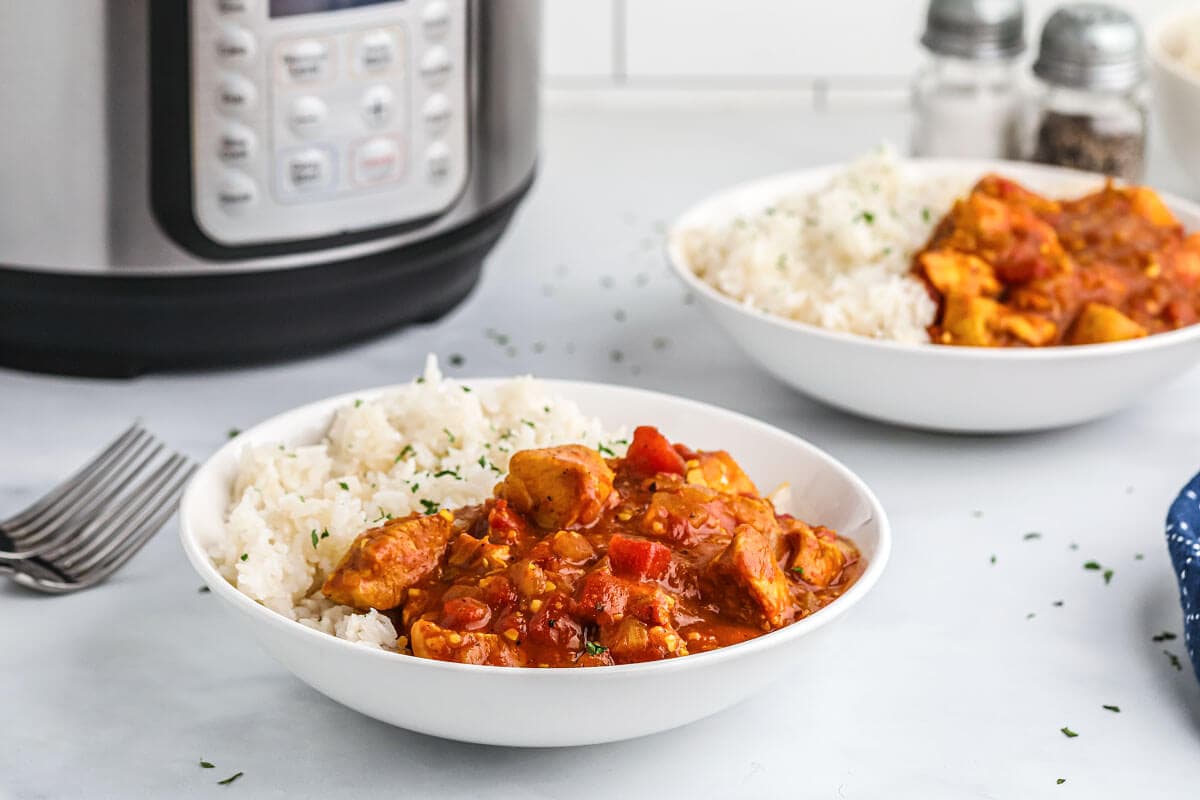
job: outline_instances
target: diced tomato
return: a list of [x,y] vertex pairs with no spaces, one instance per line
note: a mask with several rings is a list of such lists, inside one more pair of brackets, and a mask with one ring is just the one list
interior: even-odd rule
[[488,525],[492,540],[504,543],[511,543],[516,541],[516,536],[524,529],[525,524],[519,515],[510,508],[506,500],[498,499],[494,503],[492,508],[488,514]]
[[491,616],[491,610],[488,605],[477,599],[469,597],[457,597],[444,602],[441,618],[441,624],[445,627],[460,630],[477,630],[486,626]]
[[603,625],[618,621],[628,614],[651,625],[664,625],[670,623],[673,600],[658,586],[640,584],[605,572],[593,571],[584,579],[576,605],[576,615],[581,618],[593,620]]
[[528,624],[528,636],[541,644],[576,649],[582,647],[582,626],[571,616],[567,598],[560,594],[555,594],[544,602],[543,606],[534,615]]
[[664,575],[670,563],[671,550],[661,543],[642,539],[636,539],[617,534],[610,539],[608,555],[613,573],[624,577],[658,579]]
[[479,586],[483,594],[483,598],[489,605],[499,608],[517,603],[517,595],[509,579],[498,574],[480,579]]
[[636,474],[653,475],[660,473],[671,473],[681,475],[685,474],[685,462],[683,457],[673,448],[671,444],[656,428],[649,426],[640,426],[635,429],[632,441],[628,449],[625,462],[627,467]]

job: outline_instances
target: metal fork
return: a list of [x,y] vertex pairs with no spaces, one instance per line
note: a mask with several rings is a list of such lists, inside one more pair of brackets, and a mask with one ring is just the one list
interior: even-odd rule
[[9,574],[17,583],[47,593],[65,593],[87,588],[103,581],[135,555],[158,530],[175,509],[181,489],[194,468],[186,457],[172,453],[139,425],[132,426],[81,469],[27,509],[0,524],[0,574]]

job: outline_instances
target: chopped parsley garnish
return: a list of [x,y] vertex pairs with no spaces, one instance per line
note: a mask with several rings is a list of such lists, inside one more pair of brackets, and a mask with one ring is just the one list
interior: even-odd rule
[[210,587],[206,586],[201,586],[198,590],[197,589],[198,593],[210,593],[211,591]]
[[925,207],[921,212],[922,220],[927,223],[931,221],[932,216],[931,212],[929,208]]
[[556,627],[556,620],[552,618],[548,618],[550,619],[547,619],[547,623],[548,627],[552,628]]
[[1039,532],[1029,532],[1023,535],[1023,539],[1027,541],[1029,540],[1033,540],[1042,538],[1042,534]]
[[1136,553],[1134,557],[1136,561],[1137,560],[1144,560],[1144,554],[1140,553]]
[[227,438],[232,439],[240,435],[241,431],[236,428],[230,428],[227,432]]
[[415,451],[411,444],[407,444],[396,457],[394,463],[398,463],[406,457],[415,453]]
[[363,401],[360,399],[356,399],[354,402],[354,407],[359,409],[362,405]]
[[314,549],[318,548],[319,538],[317,531],[314,528],[311,532],[311,542]]
[[456,439],[452,432],[447,428],[442,429],[446,435],[450,443],[453,444],[456,442]]
[[419,489],[420,488],[420,484],[415,482],[411,484],[411,492],[415,494]]
[[864,209],[856,218],[856,221],[860,220],[868,224],[872,224],[875,220],[875,214]]
[[992,564],[993,565],[997,563],[997,556],[994,554],[990,556],[990,564]]
[[239,778],[243,776],[243,772],[240,771],[223,780],[216,782],[220,785],[227,785],[231,784]]
[[1064,726],[1060,730],[1065,737],[1070,738],[1076,738],[1079,734],[1068,727]]
[[202,759],[198,762],[200,767],[206,769],[211,769],[215,767],[215,765],[205,760]]
[[1108,705],[1106,704],[1101,707],[1112,712],[1116,713],[1120,713],[1120,708],[1115,705]]
[[1097,571],[1101,569],[1101,565],[1095,561],[1088,561],[1083,564],[1083,569],[1088,570]]
[[547,414],[551,413],[551,406],[547,405],[546,405],[544,406],[543,407],[543,412]]
[[1110,582],[1114,574],[1114,570],[1110,569],[1106,569],[1103,573],[1104,582],[1107,586]]
[[435,513],[439,510],[439,503],[426,499],[421,499],[420,502],[423,507],[426,514],[431,515]]
[[1034,612],[1029,612],[1026,616],[1026,620],[1028,620],[1032,619],[1036,617],[1036,613]]
[[461,354],[456,353],[449,355],[448,362],[453,367],[460,367],[464,365],[465,361],[464,357]]
[[1168,658],[1171,665],[1178,671],[1182,671],[1183,668],[1180,660],[1177,655],[1165,649],[1162,651]]
[[1061,607],[1064,605],[1064,601],[1060,600],[1052,601],[1052,605],[1055,607]]
[[348,483],[343,481],[339,481],[338,484],[341,489],[347,491],[349,491],[349,487]]
[[1152,637],[1152,641],[1157,642],[1169,641],[1177,638],[1176,634],[1166,631],[1163,632]]
[[803,577],[804,573],[804,568],[801,566],[792,566],[791,571],[795,572],[799,576]]
[[609,457],[615,457],[616,455],[614,451],[600,442],[597,446],[597,450],[602,454]]
[[1056,785],[1060,785],[1066,782],[1066,778],[1057,778],[1056,781]]
[[461,388],[461,390],[465,393],[469,393],[472,391],[470,387],[465,385],[464,384]]
[[480,468],[486,468],[486,457],[481,455],[477,462]]
[[379,522],[393,519],[392,518],[392,515],[384,510],[383,508],[378,506],[379,516],[372,521],[375,522]]
[[608,648],[596,642],[590,641],[585,641],[585,650],[590,655],[598,655],[607,652]]
[[536,429],[536,425],[532,421],[525,419],[521,419],[522,424],[527,426],[532,429]]
[[464,480],[457,470],[458,469],[453,470],[443,469],[434,474],[435,478],[446,476],[452,476],[458,480]]
[[240,557],[240,560],[244,562],[248,561],[249,556],[248,553],[243,552]]

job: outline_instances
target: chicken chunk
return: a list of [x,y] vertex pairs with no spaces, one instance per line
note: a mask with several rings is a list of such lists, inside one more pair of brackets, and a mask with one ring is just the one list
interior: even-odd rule
[[919,263],[925,277],[933,287],[943,294],[959,293],[964,295],[993,297],[999,294],[1002,288],[991,266],[987,262],[976,256],[955,251],[933,251],[920,254]]
[[452,532],[452,516],[447,512],[429,516],[414,516],[388,521],[385,525],[368,530],[357,537],[335,570],[324,583],[321,591],[334,602],[362,609],[390,610],[401,605],[408,590],[429,575],[438,567]]
[[1069,342],[1076,345],[1120,341],[1148,336],[1146,329],[1113,307],[1098,303],[1088,303],[1082,310],[1069,335]]
[[686,479],[689,484],[704,486],[723,493],[746,494],[758,494],[757,488],[735,460],[726,451],[698,452],[695,457],[686,461]]
[[797,518],[786,521],[784,537],[791,550],[788,566],[797,576],[808,584],[820,587],[827,587],[839,577],[850,559],[840,545],[835,533],[824,527],[813,528]]
[[597,451],[581,445],[565,445],[551,448],[520,451],[511,458],[508,477],[496,487],[496,496],[505,500],[518,512],[529,515],[540,528],[549,530],[591,525],[598,519],[612,491],[614,474]]
[[748,525],[738,527],[731,543],[706,569],[700,586],[706,598],[718,603],[730,613],[748,623],[770,630],[784,626],[792,620],[791,592],[787,578],[775,558],[775,542],[769,533]]
[[495,634],[472,632],[459,632],[444,628],[428,620],[419,620],[411,625],[410,635],[413,654],[419,657],[468,664],[480,664],[496,666],[525,666],[527,661],[523,652],[514,644]]

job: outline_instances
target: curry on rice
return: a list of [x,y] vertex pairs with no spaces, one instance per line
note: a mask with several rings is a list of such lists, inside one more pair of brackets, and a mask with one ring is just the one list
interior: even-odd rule
[[1194,324],[1200,319],[1200,233],[1187,234],[1156,193],[1147,187],[1107,184],[1098,191],[1075,200],[1050,200],[998,175],[987,175],[939,222],[925,248],[914,257],[914,272],[925,282],[939,309],[929,333],[936,344],[980,346],[1015,346],[1082,345],[1134,339]]
[[853,543],[829,530],[777,512],[728,453],[672,445],[653,427],[640,427],[623,458],[606,458],[582,444],[518,451],[490,500],[478,505],[391,520],[358,536],[322,589],[337,604],[386,612],[402,635],[399,644],[418,657],[473,664],[539,667],[603,666],[679,657],[741,642],[801,620],[836,599],[861,575],[866,563]]

